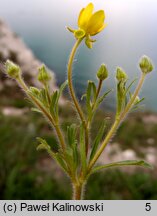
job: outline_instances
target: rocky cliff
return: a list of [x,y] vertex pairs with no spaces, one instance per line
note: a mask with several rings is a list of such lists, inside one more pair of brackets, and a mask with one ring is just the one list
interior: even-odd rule
[[[36,79],[37,70],[39,66],[41,66],[42,62],[41,62],[34,56],[32,52],[24,43],[21,38],[16,35],[7,25],[4,21],[0,20],[0,61],[2,64],[8,59],[12,60],[20,66],[23,72],[24,79],[31,85],[33,84],[34,85],[38,86],[39,84]],[[0,93],[1,101],[2,103],[2,98],[7,97],[12,97],[10,98],[17,97],[21,97],[22,95],[17,86],[15,82],[6,78],[4,74],[0,70]],[[51,85],[52,88],[56,88],[55,83],[55,77],[53,72],[51,70],[53,78]],[[2,66],[1,69],[2,71]]]

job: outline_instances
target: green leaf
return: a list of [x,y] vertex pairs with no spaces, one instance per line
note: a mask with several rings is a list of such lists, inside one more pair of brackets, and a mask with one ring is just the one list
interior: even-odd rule
[[68,172],[67,169],[68,171],[66,163],[63,158],[61,154],[59,153],[55,153],[55,158],[60,166],[62,167],[65,172]]
[[48,103],[49,105],[47,94],[45,89],[41,89],[40,92],[39,96],[39,100],[47,107],[48,107]]
[[38,113],[42,113],[41,110],[38,109],[33,107],[32,109],[31,107],[31,111],[38,112]]
[[139,101],[134,104],[135,105],[137,106],[138,105],[143,101],[145,100],[144,96],[143,98],[139,100]]
[[81,100],[84,100],[82,99],[86,98],[86,94],[84,94],[81,96]]
[[79,163],[79,155],[77,147],[77,143],[75,141],[75,144],[73,148],[73,155],[74,167],[75,171],[77,167],[78,167]]
[[95,111],[98,107],[103,101],[106,97],[112,90],[113,89],[109,90],[102,95],[102,96],[98,98],[95,106]]
[[39,137],[36,138],[40,144],[38,145],[37,150],[46,150],[50,156],[54,159],[55,159],[55,154],[51,149],[51,148],[46,141],[46,140],[43,139]]
[[76,124],[72,124],[72,125],[67,127],[68,142],[69,146],[72,147],[73,147],[74,144],[75,146],[76,138]]
[[53,93],[51,97],[50,108],[50,112],[54,118],[58,118],[58,105],[59,99],[65,87],[67,86],[68,82],[67,80],[60,86],[59,90],[57,90]]
[[91,85],[92,81],[88,81],[88,84],[86,94],[86,105],[88,114],[91,114],[92,110],[91,101],[91,95],[92,91],[91,93],[92,87],[92,83]]
[[74,170],[77,168],[79,159],[77,145],[76,133],[77,131],[76,124],[73,124],[67,128],[68,142],[69,147],[72,149],[73,165]]
[[92,173],[99,171],[103,169],[110,168],[110,167],[114,167],[129,166],[139,166],[152,169],[153,168],[152,165],[151,165],[143,160],[127,160],[125,161],[116,162],[112,163],[103,165],[97,166],[93,168]]
[[46,140],[43,139],[39,137],[35,138],[39,141],[37,142],[41,142],[40,143],[37,148],[37,150],[46,150],[51,157],[57,161],[59,165],[63,168],[63,170],[67,172],[67,167],[65,162],[61,154],[57,152],[58,153],[53,152],[51,149],[51,148],[46,141]]
[[38,137],[36,138],[39,143],[40,143],[38,147],[37,146],[37,150],[40,150],[45,149],[46,150],[51,149],[46,140],[42,138]]
[[86,157],[86,153],[85,138],[85,133],[83,125],[81,125],[80,128],[80,154],[82,166],[83,173],[86,173],[87,165]]
[[106,127],[106,121],[104,120],[98,132],[93,144],[92,150],[90,156],[90,162],[92,160],[98,148],[99,143],[100,143],[104,133],[104,131]]
[[59,90],[58,99],[58,101],[63,91],[68,84],[68,80],[67,80],[60,86]]
[[127,94],[130,90],[130,89],[132,86],[137,80],[137,78],[133,80],[126,89],[125,94]]
[[58,94],[59,94],[57,90],[52,94],[51,99],[50,108],[50,112],[55,119],[57,116],[58,111],[57,113],[58,105]]

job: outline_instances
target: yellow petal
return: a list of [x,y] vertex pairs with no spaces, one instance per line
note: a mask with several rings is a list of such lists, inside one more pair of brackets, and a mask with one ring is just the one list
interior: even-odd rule
[[104,24],[103,25],[100,29],[95,32],[92,32],[91,36],[93,36],[97,34],[103,30],[107,25],[106,23]]
[[83,8],[80,13],[79,15],[78,22],[78,26],[83,29],[86,30],[88,23],[88,22],[90,19],[91,18],[94,7],[95,6],[91,3],[89,3],[86,8]]
[[99,30],[104,28],[104,25],[105,15],[103,10],[99,10],[101,11],[98,11],[92,15],[88,23],[86,31],[91,35],[94,35],[98,33],[99,32],[101,31]]

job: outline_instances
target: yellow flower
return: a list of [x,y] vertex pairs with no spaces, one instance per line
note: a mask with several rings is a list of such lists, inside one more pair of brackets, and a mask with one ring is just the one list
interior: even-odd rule
[[93,14],[94,5],[91,3],[89,3],[86,7],[81,10],[78,19],[78,25],[79,29],[78,30],[74,30],[68,27],[67,27],[70,32],[74,33],[74,35],[77,39],[81,39],[85,38],[85,42],[88,48],[92,48],[92,45],[95,40],[93,40],[89,37],[95,35],[102,31],[106,26],[106,25],[104,22],[105,18],[105,14],[103,10],[100,10],[94,13]]
[[92,3],[89,3],[86,8],[83,8],[80,13],[79,16],[78,21],[78,25],[80,29],[84,30],[86,35],[90,35],[92,36],[97,34],[102,31],[105,27],[106,25],[104,24],[105,16],[104,11],[102,10],[100,10],[94,13],[93,12],[94,7]]

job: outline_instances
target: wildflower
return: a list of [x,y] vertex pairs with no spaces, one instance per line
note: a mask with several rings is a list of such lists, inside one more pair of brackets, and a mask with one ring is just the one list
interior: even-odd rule
[[105,18],[105,14],[103,10],[100,10],[94,13],[93,12],[94,7],[92,3],[89,3],[86,7],[81,10],[78,19],[78,25],[79,29],[78,30],[74,30],[68,27],[67,27],[70,32],[74,33],[74,36],[78,39],[86,37],[85,42],[88,48],[92,48],[92,43],[96,41],[94,39],[94,41],[89,37],[95,35],[102,31],[105,27],[106,25],[104,22]]

